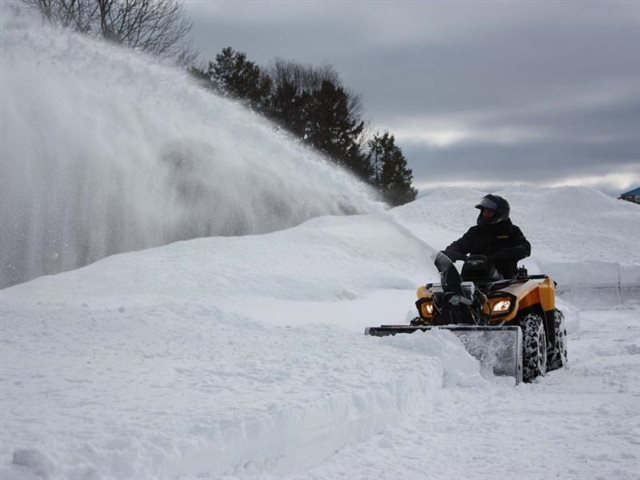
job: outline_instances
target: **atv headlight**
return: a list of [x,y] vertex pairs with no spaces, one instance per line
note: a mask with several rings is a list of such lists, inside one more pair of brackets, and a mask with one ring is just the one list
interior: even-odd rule
[[502,299],[493,304],[491,311],[496,314],[504,313],[509,311],[511,307],[511,300],[509,299]]
[[419,309],[420,309],[420,313],[422,317],[431,317],[433,314],[433,303],[431,302],[421,302]]
[[433,315],[434,305],[432,299],[421,298],[416,302],[416,306],[421,317],[427,319],[431,318]]

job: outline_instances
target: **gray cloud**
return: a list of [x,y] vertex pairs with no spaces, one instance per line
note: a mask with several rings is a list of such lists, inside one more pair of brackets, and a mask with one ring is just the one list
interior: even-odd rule
[[[500,177],[500,182],[552,184],[561,181],[591,184],[610,191],[640,182],[640,53],[640,2],[489,2],[307,2],[275,1],[271,2],[187,2],[189,12],[193,13],[195,43],[201,48],[203,59],[211,59],[226,45],[247,53],[249,58],[264,66],[276,56],[314,65],[329,63],[337,69],[347,87],[359,94],[375,130],[388,130],[394,133],[414,172],[416,184],[435,184],[439,182],[488,182]],[[592,178],[609,176],[597,185]]]
[[[600,175],[620,172],[640,174],[640,167],[635,156],[640,146],[640,141],[623,143],[617,142],[577,143],[555,142],[537,143],[520,143],[509,145],[475,142],[466,142],[442,149],[408,142],[404,153],[417,160],[412,163],[414,174],[418,177],[433,181],[434,177],[448,182],[461,178],[466,180],[471,179],[483,182],[490,181],[504,183],[516,182],[553,183],[564,177],[573,177]],[[580,162],[570,161],[575,158],[579,158]]]

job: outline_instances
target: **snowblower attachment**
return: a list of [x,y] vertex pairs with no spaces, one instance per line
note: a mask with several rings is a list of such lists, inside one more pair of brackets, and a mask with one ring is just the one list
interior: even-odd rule
[[429,326],[393,325],[384,325],[379,327],[370,327],[365,330],[366,334],[379,337],[404,333],[413,333],[419,331],[426,331],[434,329],[445,329],[450,331],[458,337],[469,354],[476,358],[484,369],[498,376],[506,376],[514,378],[515,384],[520,383],[523,378],[522,351],[522,332],[518,326],[487,326],[465,325]]
[[430,283],[418,288],[416,305],[419,316],[412,320],[410,325],[387,325],[367,328],[364,333],[375,336],[383,336],[429,330],[437,328],[450,330],[460,339],[469,353],[480,361],[482,366],[495,374],[514,377],[516,385],[519,381],[530,382],[550,370],[562,367],[566,361],[566,337],[562,314],[555,306],[555,282],[546,275],[531,275],[522,267],[515,278],[504,279],[485,256],[473,255],[455,259],[465,261],[460,274],[456,268],[452,259],[443,251],[434,256],[434,262],[440,274],[441,283]]

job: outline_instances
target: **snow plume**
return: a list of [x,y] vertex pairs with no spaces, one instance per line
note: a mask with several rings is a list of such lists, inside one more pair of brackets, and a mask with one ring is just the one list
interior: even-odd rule
[[1,191],[1,287],[46,274],[75,268],[111,254],[165,244],[176,240],[204,236],[260,233],[286,228],[318,215],[372,211],[375,207],[366,188],[349,175],[330,165],[319,155],[276,132],[273,126],[258,116],[195,85],[186,73],[156,63],[152,59],[81,36],[42,27],[4,11],[2,23]]

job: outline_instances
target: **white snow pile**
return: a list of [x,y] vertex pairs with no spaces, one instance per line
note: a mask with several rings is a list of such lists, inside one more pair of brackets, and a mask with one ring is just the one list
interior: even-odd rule
[[[416,373],[410,366],[422,358],[362,336],[364,325],[385,320],[381,314],[371,315],[371,305],[384,303],[384,298],[360,302],[359,312],[340,312],[341,304],[380,289],[407,297],[403,304],[411,305],[411,289],[421,280],[431,252],[428,247],[388,222],[366,217],[317,219],[294,229],[263,236],[203,239],[178,243],[159,249],[114,256],[84,268],[2,291],[2,369],[3,475],[28,479],[28,472],[51,478],[168,478],[184,475],[221,474],[262,469],[286,471],[315,464],[343,446],[367,438],[419,403],[441,384],[442,368],[434,358]],[[314,302],[322,303],[330,322],[346,326],[338,329],[325,324],[314,310]]]
[[[522,230],[533,246],[531,257],[521,262],[532,273],[547,273],[557,281],[559,292],[575,300],[585,300],[584,295],[618,297],[640,296],[640,210],[637,205],[615,199],[593,189],[573,187],[555,188],[538,188],[519,186],[495,193],[505,197],[511,204],[511,218]],[[394,211],[395,217],[425,238],[437,249],[443,249],[475,223],[478,210],[472,208],[485,193],[468,189],[445,189],[438,190]]]
[[[482,194],[471,190],[442,190],[386,214],[319,218],[287,230],[254,236],[196,239],[147,250],[112,256],[80,269],[1,290],[0,413],[0,476],[3,480],[228,479],[511,478],[516,470],[524,478],[638,478],[640,424],[640,332],[638,298],[594,312],[560,299],[569,325],[569,365],[532,384],[513,387],[484,373],[449,331],[379,339],[363,335],[364,326],[405,322],[413,306],[416,285],[438,279],[429,257],[475,223],[474,205]],[[512,217],[534,244],[529,269],[562,267],[567,283],[580,284],[584,272],[595,272],[592,262],[620,265],[620,271],[639,271],[638,234],[640,209],[590,190],[563,188],[554,190],[522,189],[500,192],[512,202]],[[626,287],[638,287],[624,276]]]

